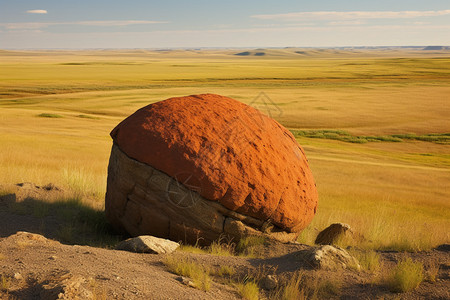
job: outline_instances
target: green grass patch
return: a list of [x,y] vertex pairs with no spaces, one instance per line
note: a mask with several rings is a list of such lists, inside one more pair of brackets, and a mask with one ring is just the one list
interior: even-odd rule
[[413,134],[397,134],[393,135],[373,136],[356,136],[349,133],[343,130],[291,130],[292,134],[296,137],[302,137],[324,139],[336,140],[351,143],[359,143],[359,144],[371,142],[402,142],[406,140],[411,140],[420,141],[431,142],[439,144],[450,144],[450,133],[435,133],[419,135]]
[[87,119],[100,120],[100,118],[98,117],[88,115],[82,114],[78,115],[79,118]]
[[392,137],[397,138],[404,140],[416,140],[420,141],[431,142],[439,144],[450,144],[450,133],[433,133],[429,134],[420,135],[412,134],[398,134],[392,135]]
[[58,114],[50,113],[42,113],[38,115],[38,117],[47,118],[63,118],[63,116]]

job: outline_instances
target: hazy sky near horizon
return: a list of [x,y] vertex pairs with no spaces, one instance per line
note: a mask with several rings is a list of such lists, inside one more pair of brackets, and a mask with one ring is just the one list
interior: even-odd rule
[[298,1],[288,0],[270,1],[264,0],[236,1],[194,0],[190,1],[170,0],[162,1],[142,0],[0,0],[0,49],[72,48],[146,48],[191,47],[303,47],[366,46],[450,45],[450,2],[446,0],[370,0],[332,0]]

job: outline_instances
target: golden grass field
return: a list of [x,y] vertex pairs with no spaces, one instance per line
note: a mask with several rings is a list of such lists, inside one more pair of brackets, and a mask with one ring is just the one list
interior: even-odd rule
[[[240,50],[164,51],[136,50],[106,51],[0,51],[0,184],[11,184],[28,181],[43,185],[51,182],[68,190],[73,197],[83,197],[94,207],[102,207],[106,185],[107,166],[111,142],[109,132],[124,118],[142,106],[171,97],[202,93],[217,93],[264,108],[254,99],[263,91],[283,113],[273,116],[288,129],[340,129],[355,135],[379,136],[410,133],[419,135],[450,132],[450,53],[429,52],[416,50],[368,50],[268,49],[262,57],[232,55]],[[319,210],[312,223],[299,237],[301,242],[312,243],[317,232],[333,222],[346,222],[366,237],[363,247],[379,249],[419,250],[450,242],[450,144],[411,140],[396,142],[372,142],[358,144],[326,139],[299,137],[298,141],[304,147],[319,189]]]

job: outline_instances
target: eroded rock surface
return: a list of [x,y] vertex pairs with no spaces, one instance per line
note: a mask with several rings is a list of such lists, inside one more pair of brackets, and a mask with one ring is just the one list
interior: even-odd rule
[[227,97],[207,94],[173,98],[144,107],[120,123],[111,133],[114,143],[110,159],[106,205],[107,216],[115,227],[124,229],[133,235],[148,234],[171,239],[191,240],[216,238],[225,232],[225,227],[241,230],[240,221],[248,231],[255,229],[260,233],[279,235],[280,239],[288,240],[296,237],[300,231],[311,222],[317,207],[317,190],[303,150],[289,131],[275,121],[249,106]]
[[339,247],[335,246],[328,245],[324,245],[317,248],[314,248],[307,252],[302,254],[302,257],[309,266],[315,269],[332,270],[351,268],[358,270],[360,270],[360,266],[358,260],[352,256],[345,250]]
[[167,254],[169,254],[176,250],[180,245],[180,244],[169,240],[155,237],[151,236],[139,236],[137,237],[128,239],[121,242],[116,246],[116,250],[121,250],[139,253]]
[[329,226],[320,232],[316,238],[315,242],[316,244],[327,245],[331,245],[335,243],[340,239],[347,237],[352,237],[353,233],[353,231],[349,225],[344,223],[334,223]]

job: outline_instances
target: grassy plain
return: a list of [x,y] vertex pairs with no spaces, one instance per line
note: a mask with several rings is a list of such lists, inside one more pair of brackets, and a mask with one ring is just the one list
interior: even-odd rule
[[[106,183],[106,172],[111,142],[108,134],[116,124],[142,106],[170,97],[201,93],[218,93],[255,106],[270,114],[290,130],[343,130],[355,135],[429,134],[450,132],[450,53],[414,50],[354,50],[268,49],[262,57],[233,55],[237,50],[169,51],[126,50],[120,51],[0,51],[0,183],[9,184],[28,181],[43,185],[50,182],[69,190],[76,197],[90,198],[94,207],[102,207]],[[346,222],[364,235],[366,248],[415,250],[426,249],[450,241],[450,188],[450,149],[448,145],[422,141],[350,143],[335,140],[298,137],[299,143],[304,147],[316,180],[320,196],[319,210],[311,225],[300,235],[300,242],[312,243],[317,232],[333,222]],[[257,98],[262,91],[270,100],[264,103],[264,97]]]

